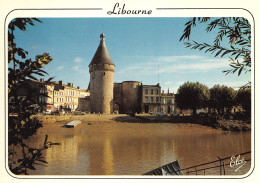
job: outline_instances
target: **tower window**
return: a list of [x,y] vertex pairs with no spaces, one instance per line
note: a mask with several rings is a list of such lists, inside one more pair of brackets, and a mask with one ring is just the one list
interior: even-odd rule
[[105,72],[102,74],[105,75]]

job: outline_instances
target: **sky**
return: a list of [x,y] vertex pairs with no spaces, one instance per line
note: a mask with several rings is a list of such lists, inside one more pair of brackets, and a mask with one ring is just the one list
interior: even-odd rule
[[[105,36],[106,45],[111,58],[115,65],[114,82],[133,81],[139,81],[146,85],[154,85],[159,82],[163,90],[176,93],[180,85],[187,81],[194,82],[199,82],[213,88],[214,84],[226,85],[236,89],[244,85],[251,80],[250,73],[245,74],[243,73],[238,77],[236,73],[227,75],[221,71],[230,69],[228,57],[221,58],[198,50],[192,50],[179,41],[185,27],[185,24],[190,18],[148,18],[39,18],[43,23],[35,22],[35,26],[28,26],[26,32],[16,29],[14,33],[17,46],[22,48],[30,53],[26,57],[34,59],[36,55],[46,52],[52,56],[53,61],[44,67],[49,75],[44,78],[54,77],[54,81],[62,80],[65,84],[69,82],[83,89],[87,89],[89,81],[89,70],[88,66],[92,59],[100,42],[99,36],[103,32]],[[206,33],[205,29],[205,25],[201,24],[192,30],[190,39],[199,42],[212,43],[216,35],[216,31],[211,33]]]

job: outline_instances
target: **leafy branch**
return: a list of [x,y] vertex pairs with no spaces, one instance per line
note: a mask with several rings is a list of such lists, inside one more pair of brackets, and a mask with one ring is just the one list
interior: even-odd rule
[[[220,17],[222,18],[217,18],[209,22],[206,28],[206,32],[210,32],[215,29],[218,29],[218,32],[216,36],[212,45],[207,43],[199,43],[195,41],[189,42],[185,42],[186,47],[193,49],[197,49],[200,51],[205,50],[205,53],[210,52],[208,53],[214,54],[215,57],[220,57],[229,56],[231,69],[222,72],[227,74],[232,73],[238,73],[238,77],[243,71],[246,72],[251,71],[251,26],[247,19],[239,17]],[[189,40],[191,32],[192,27],[194,27],[199,23],[206,23],[213,18],[205,17],[194,17],[189,20],[185,25],[186,26],[180,40],[181,41],[186,39]],[[225,39],[227,39],[230,46],[230,48],[226,48],[221,46],[221,42]]]
[[[38,149],[29,147],[24,140],[35,134],[40,127],[42,127],[41,122],[37,118],[33,117],[34,110],[32,112],[32,106],[38,103],[38,99],[41,95],[37,89],[29,84],[28,80],[32,79],[37,80],[36,76],[43,76],[49,73],[43,70],[43,66],[51,62],[52,58],[47,52],[36,56],[34,61],[25,58],[29,53],[16,45],[15,40],[14,32],[16,28],[25,31],[28,24],[33,26],[35,21],[42,22],[35,18],[18,18],[11,21],[8,27],[8,61],[9,65],[8,72],[8,99],[9,103],[8,118],[8,145],[9,149],[8,153],[9,165],[9,169],[15,174],[28,174],[28,169],[35,169],[34,164],[48,163],[43,158],[42,151],[47,148],[47,135],[43,147]],[[22,91],[24,93],[22,96],[18,93]],[[26,60],[22,61],[17,58],[26,59]]]

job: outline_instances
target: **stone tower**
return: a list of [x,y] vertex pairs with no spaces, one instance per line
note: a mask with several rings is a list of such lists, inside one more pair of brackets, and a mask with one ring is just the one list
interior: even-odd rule
[[105,44],[105,35],[101,33],[100,38],[100,43],[94,56],[90,64],[89,63],[90,83],[90,109],[92,113],[94,113],[111,114],[113,111],[113,92],[114,74],[115,66],[110,57]]

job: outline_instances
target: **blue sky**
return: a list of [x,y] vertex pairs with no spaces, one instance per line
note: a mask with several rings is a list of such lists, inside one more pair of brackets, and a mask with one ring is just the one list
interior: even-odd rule
[[[15,30],[15,40],[18,46],[23,48],[29,52],[28,58],[34,59],[35,55],[47,52],[53,57],[53,61],[44,68],[50,74],[45,79],[49,77],[55,76],[55,81],[63,80],[64,83],[70,82],[83,89],[88,88],[89,78],[89,71],[88,66],[92,59],[99,44],[99,37],[102,32],[106,35],[106,45],[111,58],[115,65],[114,82],[131,81],[141,81],[145,84],[154,84],[158,83],[158,72],[159,74],[159,81],[163,91],[169,88],[170,92],[176,93],[179,86],[187,81],[195,82],[197,81],[211,87],[217,84],[222,84],[233,87],[239,87],[250,81],[250,73],[246,74],[242,73],[239,77],[235,74],[225,75],[222,71],[230,68],[228,58],[217,58],[210,54],[206,54],[202,51],[187,49],[183,43],[178,41],[181,36],[184,29],[184,25],[190,18],[38,18],[44,23],[35,23],[35,26],[29,26],[26,31]],[[202,24],[195,28],[191,35],[191,39],[200,42],[204,42],[211,43],[215,36],[216,32],[208,33],[205,32],[205,26]]]

